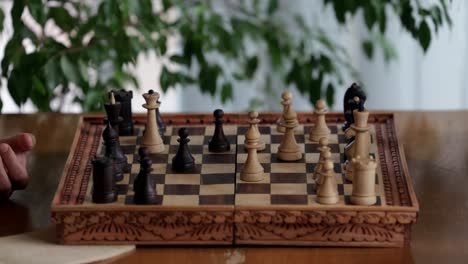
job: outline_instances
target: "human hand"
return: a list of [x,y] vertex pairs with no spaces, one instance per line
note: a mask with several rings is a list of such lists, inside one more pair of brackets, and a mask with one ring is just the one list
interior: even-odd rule
[[26,166],[27,166],[26,154],[33,148],[36,143],[35,135],[24,133],[5,139],[0,139],[0,200],[8,199],[14,190],[19,190],[24,189],[27,185],[29,178]]

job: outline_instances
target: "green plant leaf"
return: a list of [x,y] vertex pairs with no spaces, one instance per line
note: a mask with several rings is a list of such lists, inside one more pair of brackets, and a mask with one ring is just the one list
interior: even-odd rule
[[372,59],[373,55],[373,43],[371,41],[367,40],[362,42],[362,49],[367,57],[368,59]]
[[61,6],[57,7],[53,7],[49,9],[49,15],[62,30],[69,32],[74,26],[74,20],[73,18],[65,8]]
[[8,88],[9,92],[13,99],[15,103],[19,106],[25,103],[29,97],[32,89],[32,82],[30,74],[21,72],[17,69],[13,69],[9,77],[8,82]]
[[278,0],[270,0],[268,4],[268,6],[267,11],[268,15],[272,15],[278,8],[279,7]]
[[60,66],[63,73],[68,80],[73,83],[78,84],[80,80],[78,71],[74,63],[73,63],[69,60],[67,56],[62,56],[60,59]]
[[230,82],[226,82],[222,85],[221,90],[221,102],[224,103],[228,101],[230,99],[232,99],[233,95],[233,88],[231,83]]
[[334,105],[335,91],[333,84],[329,83],[326,90],[326,101],[328,106],[332,106]]
[[254,76],[258,66],[258,58],[257,56],[253,56],[247,60],[245,76],[250,79],[251,78]]
[[424,19],[420,24],[418,34],[419,42],[424,51],[425,52],[426,52],[430,44],[431,40],[431,32],[428,25]]
[[0,31],[3,31],[3,27],[4,19],[5,16],[4,15],[3,9],[0,8]]

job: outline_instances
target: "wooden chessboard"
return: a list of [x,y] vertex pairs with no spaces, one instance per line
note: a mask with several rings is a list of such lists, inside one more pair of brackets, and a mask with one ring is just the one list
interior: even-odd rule
[[[295,162],[281,162],[276,157],[276,152],[281,140],[281,134],[277,132],[275,123],[280,114],[261,114],[262,122],[259,128],[267,148],[258,154],[260,161],[265,169],[265,180],[251,183],[241,181],[239,174],[247,155],[243,145],[247,124],[247,114],[226,114],[224,130],[231,144],[231,151],[227,153],[209,153],[208,142],[214,130],[210,115],[163,115],[168,126],[163,139],[166,145],[166,152],[152,155],[153,167],[152,177],[156,183],[158,197],[156,205],[134,205],[132,181],[139,172],[138,148],[144,126],[145,116],[135,116],[136,132],[134,136],[120,137],[121,144],[131,166],[130,173],[126,173],[123,180],[117,183],[118,199],[114,204],[94,204],[91,199],[92,185],[92,170],[90,161],[95,154],[102,153],[102,116],[86,116],[82,118],[60,183],[52,205],[52,217],[57,224],[60,243],[73,244],[258,244],[341,246],[402,246],[409,241],[411,225],[416,221],[418,206],[408,173],[402,149],[396,137],[392,114],[371,114],[369,121],[371,128],[371,153],[377,160],[376,186],[377,204],[370,206],[356,206],[349,202],[353,184],[345,180],[343,167],[345,139],[340,127],[344,120],[341,114],[327,114],[327,122],[333,134],[329,137],[340,197],[339,203],[334,205],[321,205],[316,202],[315,185],[311,175],[319,157],[318,144],[309,141],[308,132],[313,124],[314,118],[313,114],[299,114],[300,125],[295,132],[297,141],[304,151],[303,159]],[[178,148],[177,135],[178,128],[186,126],[189,131],[189,145],[196,162],[196,171],[187,175],[171,171],[171,161]]]

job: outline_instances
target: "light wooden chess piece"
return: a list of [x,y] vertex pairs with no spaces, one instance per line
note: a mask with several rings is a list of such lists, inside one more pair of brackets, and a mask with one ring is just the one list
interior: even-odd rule
[[277,120],[276,125],[277,132],[282,133],[284,133],[286,129],[285,128],[283,125],[284,121],[283,117],[281,117]]
[[160,96],[159,93],[150,90],[149,92],[144,94],[143,96],[146,102],[147,103],[142,106],[148,110],[146,128],[143,136],[141,142],[141,147],[146,147],[149,153],[159,153],[164,152],[165,149],[163,141],[159,133],[158,128],[156,121],[156,109],[160,106],[157,102]]
[[350,128],[346,131],[347,137],[352,137],[354,135],[355,139],[345,147],[345,154],[348,160],[353,160],[351,159],[357,156],[364,157],[369,157],[370,143],[370,135],[369,131],[370,127],[368,124],[368,120],[369,112],[367,111],[361,111],[354,110],[353,114],[355,122],[354,124],[351,124]]
[[297,143],[295,138],[294,129],[299,125],[296,112],[292,110],[291,106],[292,102],[292,94],[289,92],[285,92],[282,94],[284,109],[283,117],[284,121],[283,125],[286,130],[279,147],[277,154],[279,159],[285,161],[294,161],[302,159],[302,154],[300,146]]
[[331,161],[331,154],[330,149],[325,149],[322,155],[322,159],[317,165],[314,169],[315,185],[316,190],[318,190],[323,183],[325,171],[324,169],[324,165],[327,161]]
[[336,183],[335,173],[333,169],[333,163],[331,160],[327,160],[324,165],[323,182],[319,189],[317,193],[317,202],[321,204],[325,204],[329,205],[332,204],[336,204],[339,200],[337,182]]
[[354,177],[352,190],[352,194],[350,199],[351,203],[358,205],[372,205],[376,203],[375,186],[375,178],[377,165],[375,160],[372,158],[362,159],[358,156],[352,159],[351,163],[354,169]]
[[322,137],[327,137],[329,136],[331,132],[326,123],[325,116],[328,111],[325,109],[326,105],[325,101],[323,100],[318,100],[316,103],[316,108],[314,111],[317,117],[315,125],[310,131],[309,140],[315,142],[319,141]]
[[329,152],[330,148],[328,146],[328,138],[326,137],[324,137],[319,140],[319,148],[318,146],[319,154],[319,158],[317,164],[314,169],[313,177],[312,177],[315,181],[317,178],[317,173],[321,171],[324,160],[324,155],[327,149]]
[[[258,133],[259,141],[257,151],[261,151],[265,149],[266,147],[265,143],[261,140],[261,135],[258,126],[259,122],[260,124],[260,119],[258,119],[258,112],[252,111],[250,113],[249,111],[249,116],[250,120],[248,122],[250,125],[249,129],[253,129],[256,130],[257,135]],[[246,144],[246,139],[244,142],[244,147]]]
[[246,161],[240,175],[241,180],[249,182],[253,182],[260,181],[264,179],[264,169],[260,163],[258,159],[257,153],[257,149],[260,147],[259,142],[260,134],[254,126],[258,123],[256,117],[258,117],[258,112],[250,112],[249,116],[252,120],[249,122],[250,126],[245,136],[245,141],[244,145],[248,152]]

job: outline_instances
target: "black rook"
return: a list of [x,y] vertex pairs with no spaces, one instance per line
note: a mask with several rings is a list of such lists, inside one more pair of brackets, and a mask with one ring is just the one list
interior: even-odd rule
[[134,134],[134,126],[132,116],[132,107],[131,103],[133,96],[133,95],[132,91],[118,90],[120,91],[111,91],[115,94],[114,95],[116,101],[121,103],[121,107],[119,115],[123,118],[122,122],[120,122],[119,127],[119,135],[122,136],[129,136]]

